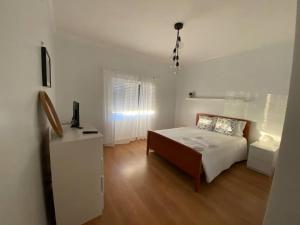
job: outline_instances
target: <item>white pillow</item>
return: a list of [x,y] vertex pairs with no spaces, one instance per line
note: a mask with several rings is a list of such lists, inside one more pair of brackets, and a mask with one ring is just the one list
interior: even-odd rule
[[216,119],[213,117],[204,116],[200,116],[198,121],[197,126],[200,130],[201,129],[212,131],[214,128],[215,123]]
[[245,128],[246,124],[246,121],[234,120],[233,124],[234,122],[233,128],[234,126],[233,133],[232,135],[235,136],[243,137],[244,132],[243,134],[243,132]]

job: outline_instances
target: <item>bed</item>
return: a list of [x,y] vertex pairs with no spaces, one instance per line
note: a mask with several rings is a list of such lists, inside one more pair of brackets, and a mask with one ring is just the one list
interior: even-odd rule
[[242,137],[230,136],[217,133],[213,131],[202,130],[196,127],[184,127],[169,129],[152,131],[148,131],[147,144],[147,156],[149,153],[150,149],[158,154],[194,178],[195,191],[199,192],[201,177],[204,172],[208,183],[210,182],[223,171],[229,168],[233,164],[240,161],[246,160],[247,154],[247,144],[249,135],[250,121],[242,119],[209,114],[199,113],[196,116],[196,125],[200,117],[215,117],[233,119],[246,122]]

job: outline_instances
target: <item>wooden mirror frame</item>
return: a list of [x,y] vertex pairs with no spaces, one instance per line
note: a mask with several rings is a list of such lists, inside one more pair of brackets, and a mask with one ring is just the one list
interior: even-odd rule
[[41,103],[42,107],[45,112],[50,123],[53,129],[58,136],[61,137],[63,136],[63,129],[60,121],[53,105],[50,98],[45,91],[40,91],[39,94],[39,99]]

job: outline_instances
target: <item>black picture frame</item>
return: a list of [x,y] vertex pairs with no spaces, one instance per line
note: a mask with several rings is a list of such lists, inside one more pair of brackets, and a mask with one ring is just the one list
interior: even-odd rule
[[41,47],[41,52],[42,70],[42,80],[43,86],[47,87],[51,87],[51,59],[49,54],[46,48],[47,47]]

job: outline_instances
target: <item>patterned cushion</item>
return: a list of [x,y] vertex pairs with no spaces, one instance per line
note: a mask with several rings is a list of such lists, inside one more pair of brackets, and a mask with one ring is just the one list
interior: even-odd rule
[[203,129],[212,131],[214,128],[216,119],[213,117],[204,116],[200,116],[198,121],[197,126],[199,129]]
[[217,120],[215,126],[214,131],[220,133],[227,135],[233,135],[234,129],[234,120],[225,118],[217,118]]

